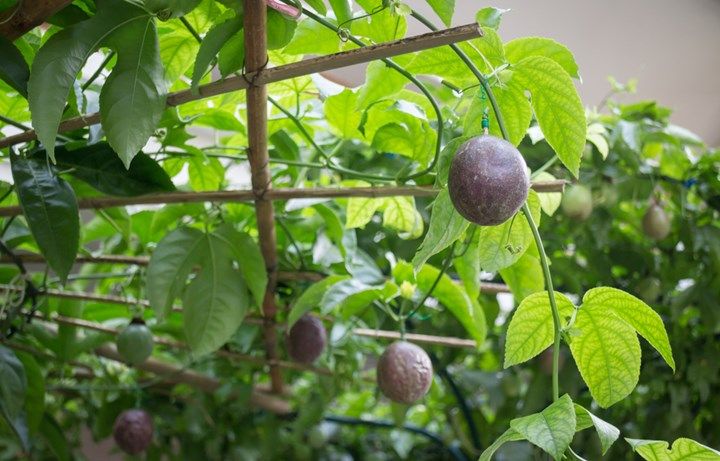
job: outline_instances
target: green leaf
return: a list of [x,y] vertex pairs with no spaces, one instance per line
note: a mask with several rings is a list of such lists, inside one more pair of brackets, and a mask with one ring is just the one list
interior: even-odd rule
[[180,78],[191,67],[198,52],[200,45],[192,34],[181,24],[177,26],[173,24],[171,32],[165,33],[166,24],[161,28],[160,45],[160,55],[165,71],[164,75],[165,81],[171,84]]
[[525,440],[524,436],[513,429],[509,428],[497,439],[487,448],[483,451],[481,455],[478,459],[478,461],[490,461],[495,452],[503,445],[508,442],[518,441]]
[[625,439],[632,447],[634,452],[638,453],[642,458],[648,461],[678,461],[682,460],[703,461],[716,461],[720,460],[720,452],[688,438],[679,438],[675,440],[670,449],[668,442],[664,441],[633,439],[627,438]]
[[422,217],[416,209],[414,197],[400,196],[395,197],[388,197],[383,200],[382,208],[383,214],[383,225],[390,228],[400,231],[401,238],[412,239],[417,238],[422,235],[424,229],[424,225]]
[[541,37],[524,37],[509,41],[505,45],[505,54],[508,62],[515,64],[526,58],[534,56],[542,56],[551,59],[561,66],[572,78],[580,78],[578,70],[578,66],[573,55],[568,48],[552,39]]
[[273,9],[269,9],[267,13],[267,49],[272,50],[282,48],[288,44],[292,39],[296,29],[297,25],[296,21],[290,19]]
[[573,336],[570,345],[571,351],[583,379],[587,384],[591,394],[601,407],[606,408],[626,397],[633,390],[639,379],[641,352],[637,336],[633,328],[618,317],[601,308],[589,308],[583,304],[577,313],[574,329],[580,332]]
[[567,168],[577,177],[586,137],[586,125],[585,112],[575,87],[570,77],[561,66],[551,59],[541,56],[531,56],[520,61],[515,65],[512,79],[531,92],[531,102],[535,115],[547,141]]
[[166,20],[182,16],[188,13],[198,6],[201,0],[144,0],[144,5],[147,10],[159,16],[162,20]]
[[618,289],[607,287],[598,287],[588,291],[583,298],[583,309],[610,311],[624,321],[651,344],[661,355],[668,365],[675,371],[675,365],[669,340],[661,318],[652,308],[639,299]]
[[169,313],[173,303],[185,287],[187,279],[194,267],[201,260],[205,236],[201,231],[191,228],[183,227],[170,232],[159,242],[150,259],[147,271],[146,282],[146,287],[148,299],[157,317],[162,318]]
[[49,413],[45,413],[40,425],[39,433],[46,443],[55,457],[59,461],[69,461],[72,459],[72,455],[63,431],[53,417]]
[[479,25],[483,27],[487,27],[493,29],[498,29],[502,18],[502,15],[511,10],[508,9],[504,9],[493,7],[487,7],[483,8],[476,13],[476,21]]
[[609,153],[608,135],[607,131],[603,125],[599,123],[593,123],[588,125],[586,139],[593,144],[601,155],[603,159],[606,159]]
[[345,139],[362,139],[362,135],[358,129],[362,115],[355,109],[357,105],[357,95],[348,89],[344,89],[342,92],[327,98],[324,103],[324,109],[325,117],[333,133]]
[[317,12],[322,15],[325,16],[327,13],[327,8],[325,5],[323,0],[306,0],[306,3]]
[[28,429],[31,434],[36,434],[41,423],[45,408],[45,380],[41,369],[34,357],[28,353],[24,352],[16,352],[16,356],[22,363],[26,377],[27,385],[23,408],[24,406]]
[[346,218],[346,223],[345,228],[348,229],[364,227],[372,218],[376,211],[378,211],[384,203],[384,199],[361,197],[352,197],[347,201]]
[[306,313],[311,310],[319,307],[325,294],[330,287],[341,281],[348,279],[348,276],[340,275],[331,275],[307,288],[295,302],[292,307],[288,315],[287,324],[287,329],[291,328],[294,323]]
[[371,1],[366,2],[358,1],[367,12],[372,14],[362,17],[355,17],[351,23],[346,25],[350,28],[352,34],[360,37],[364,37],[374,43],[379,43],[391,41],[404,37],[407,31],[407,23],[405,18],[399,15],[394,14],[389,7],[379,11],[375,9],[381,2]]
[[[77,75],[87,59],[109,36],[121,28],[132,27],[134,23],[149,24],[150,16],[143,10],[119,0],[103,0],[98,2],[98,13],[90,19],[64,29],[53,35],[39,50],[32,64],[30,78],[28,82],[28,99],[32,116],[32,123],[39,140],[46,148],[51,159],[54,159],[54,147],[57,131],[69,93]],[[132,122],[132,117],[127,114],[122,115]],[[135,47],[128,45],[131,50]],[[140,145],[133,154],[139,150]]]
[[9,423],[17,418],[21,414],[25,400],[27,385],[27,380],[23,364],[18,358],[12,350],[4,346],[0,346],[0,412],[5,416]]
[[[482,308],[475,299],[472,299],[461,285],[457,284],[446,274],[442,274],[432,293],[435,298],[450,311],[475,341],[479,347],[483,344],[487,331],[486,319]],[[418,290],[423,293],[427,293],[434,284],[440,274],[440,270],[432,266],[426,264],[415,274],[413,267],[408,262],[400,261],[395,266],[392,271],[398,285],[405,281],[416,283]]]
[[[575,409],[577,421],[577,430],[581,430],[587,427],[594,426],[601,443],[602,454],[604,455],[612,445],[619,437],[620,433],[619,429],[596,416],[588,410],[577,404],[575,404]],[[586,420],[581,422],[581,419]]]
[[[482,269],[489,272],[493,272],[510,266],[519,260],[522,256],[534,243],[532,232],[522,212],[518,212],[513,218],[498,226],[484,226],[479,228],[480,236],[480,247],[479,258]],[[539,226],[540,214],[540,204],[536,193],[531,190],[527,201],[535,221]]]
[[367,66],[365,84],[361,86],[357,94],[357,109],[365,109],[374,102],[387,97],[394,95],[404,88],[408,81],[404,76],[394,69],[389,67],[383,61],[373,61]]
[[11,154],[11,164],[12,174],[20,204],[33,236],[48,263],[64,284],[74,263],[78,251],[80,227],[77,201],[73,190],[68,183],[52,172],[46,159],[39,160]]
[[542,268],[538,257],[527,252],[512,265],[499,271],[503,280],[509,287],[513,295],[516,300],[524,300],[528,295],[544,290],[544,278]]
[[454,252],[461,254],[453,259],[454,266],[466,290],[472,299],[477,299],[480,294],[481,288],[480,276],[482,272],[478,255],[480,250],[479,245],[480,245],[478,227],[474,225],[466,229],[464,238],[460,247]]
[[[100,112],[102,124],[109,143],[117,153],[127,168],[136,154],[141,150],[155,130],[165,109],[166,89],[164,78],[164,71],[160,58],[157,31],[153,20],[147,17],[129,22],[108,36],[105,44],[118,52],[118,61],[103,85],[100,95]],[[123,8],[130,8],[125,3]]]
[[[552,216],[561,204],[562,198],[562,193],[558,192],[542,192],[537,194],[542,209],[547,215]],[[542,172],[532,177],[536,181],[553,181],[557,179],[554,176],[546,172]]]
[[427,2],[438,16],[448,28],[451,26],[453,13],[455,8],[455,0],[427,0]]
[[390,281],[380,286],[374,286],[368,285],[357,279],[354,278],[340,281],[329,288],[324,295],[320,304],[321,312],[325,314],[335,312],[346,319],[358,314],[362,309],[371,305],[373,301],[380,299],[386,301],[395,297],[399,294],[399,289],[397,285]]
[[245,50],[244,34],[242,29],[237,33],[228,39],[219,51],[218,62],[218,67],[223,78],[237,71],[241,70],[244,64]]
[[[554,335],[554,327],[551,307],[547,290],[529,295],[518,306],[509,325],[506,338],[504,367],[507,368],[513,365],[524,362],[536,356],[546,349],[553,343]],[[564,318],[570,317],[575,309],[571,301],[561,293],[555,292],[556,303],[564,326]]]
[[25,60],[19,50],[9,41],[5,37],[0,37],[0,80],[5,81],[8,85],[14,89],[22,96],[27,98],[27,84],[30,74],[29,68]]
[[329,0],[332,9],[337,19],[338,23],[342,24],[352,18],[353,15],[351,6],[351,2],[348,0]]
[[[501,112],[510,141],[513,145],[518,146],[525,136],[532,119],[532,111],[530,102],[526,96],[523,88],[516,80],[511,78],[505,85],[493,88],[493,92]],[[499,137],[503,137],[500,129],[498,123],[492,121],[492,116],[489,129],[490,134]]]
[[200,240],[200,271],[187,287],[183,296],[183,321],[186,339],[195,356],[201,356],[217,350],[231,338],[240,326],[249,307],[249,299],[247,287],[241,273],[233,269],[231,256],[233,252],[225,240],[211,234],[204,234]]
[[295,31],[294,36],[288,45],[284,48],[283,52],[290,55],[316,54],[320,55],[334,53],[340,51],[340,38],[334,31],[311,19],[307,18],[299,23]]
[[375,132],[372,142],[372,146],[379,151],[387,153],[394,153],[403,155],[418,162],[421,166],[427,166],[432,159],[435,149],[437,134],[431,127],[427,121],[412,117],[409,122],[401,123],[390,123],[383,126]]
[[[113,149],[105,141],[92,145],[70,150],[65,146],[61,146],[56,149],[56,161],[59,168],[69,170],[71,175],[89,184],[99,191],[110,195],[127,197],[153,193],[174,191],[175,187],[165,170],[153,159],[142,153],[134,157],[128,170],[122,163]],[[44,160],[44,152],[40,151],[39,160]]]
[[245,232],[239,232],[229,225],[223,225],[215,231],[213,235],[223,240],[231,249],[247,285],[253,295],[255,302],[258,307],[262,307],[268,282],[267,273],[264,269],[265,263],[260,248],[250,235]]
[[192,91],[198,95],[198,87],[200,80],[204,75],[211,62],[230,38],[242,30],[243,22],[243,17],[237,15],[217,24],[205,35],[198,51],[193,70],[191,85]]
[[460,146],[470,138],[470,136],[462,136],[451,140],[444,146],[438,158],[436,184],[441,187],[446,187],[448,179],[450,166],[454,157],[456,154]]
[[459,215],[452,204],[447,189],[443,189],[438,195],[434,201],[428,231],[423,241],[420,245],[412,261],[412,265],[416,271],[420,269],[431,256],[440,252],[449,246],[461,237],[469,225],[469,222]]
[[569,396],[565,394],[555,402],[539,413],[515,419],[510,422],[510,427],[532,443],[541,448],[557,460],[561,460],[573,439],[575,431],[576,421],[574,406]]

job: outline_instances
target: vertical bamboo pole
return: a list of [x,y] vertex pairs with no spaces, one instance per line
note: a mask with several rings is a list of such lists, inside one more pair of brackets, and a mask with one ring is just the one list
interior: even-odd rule
[[[250,165],[252,186],[255,196],[255,205],[260,244],[268,275],[268,285],[262,307],[264,319],[264,336],[266,353],[269,360],[278,359],[275,319],[277,309],[274,296],[277,276],[277,254],[273,204],[265,198],[265,193],[271,186],[271,180],[267,140],[267,91],[265,85],[256,85],[251,83],[247,91],[248,144],[249,148],[248,156]],[[267,17],[265,0],[245,0],[244,5],[245,68],[246,74],[262,70],[267,63],[266,22]],[[281,370],[273,364],[270,368],[271,386],[274,393],[281,393],[283,389]]]

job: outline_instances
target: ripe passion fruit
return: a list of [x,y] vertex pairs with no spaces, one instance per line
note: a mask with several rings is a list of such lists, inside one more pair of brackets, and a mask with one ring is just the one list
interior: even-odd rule
[[433,377],[433,368],[430,358],[424,350],[415,344],[403,341],[396,341],[387,348],[380,357],[377,366],[377,382],[383,394],[394,402],[405,404],[411,404],[422,398],[429,390]]
[[288,334],[288,352],[290,356],[294,361],[308,364],[314,362],[322,353],[326,345],[327,339],[327,334],[321,320],[314,316],[305,314],[292,326]]

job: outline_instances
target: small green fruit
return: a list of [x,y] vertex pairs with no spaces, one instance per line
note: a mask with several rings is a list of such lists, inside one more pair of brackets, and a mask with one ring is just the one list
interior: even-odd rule
[[411,404],[422,398],[429,390],[433,377],[433,368],[430,358],[424,350],[415,344],[403,341],[396,341],[383,352],[377,364],[377,382],[383,394],[394,402],[405,404]]
[[461,145],[451,163],[448,179],[448,189],[451,200],[458,213],[469,221],[482,226],[492,226],[501,224],[514,216],[527,199],[530,183],[525,161],[519,151],[510,142],[491,136],[477,136]]
[[661,294],[662,286],[660,280],[654,277],[649,277],[644,279],[638,284],[637,288],[637,292],[641,299],[648,304],[652,304],[656,302],[659,298]]
[[126,363],[133,366],[143,363],[152,354],[153,346],[153,335],[142,319],[134,318],[128,326],[117,336],[116,343],[119,354]]
[[652,204],[648,209],[643,218],[642,224],[645,234],[649,237],[657,241],[661,240],[669,235],[671,228],[671,222],[669,217],[662,207],[656,204]]
[[563,193],[562,205],[563,212],[570,218],[578,220],[584,220],[588,218],[591,213],[593,208],[592,195],[589,189],[581,185],[574,185],[569,187],[568,187],[564,194]]

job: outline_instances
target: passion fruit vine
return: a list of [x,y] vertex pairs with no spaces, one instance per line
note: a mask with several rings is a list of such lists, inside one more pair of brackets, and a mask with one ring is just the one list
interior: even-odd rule
[[450,166],[448,181],[449,195],[456,210],[467,220],[482,226],[499,225],[511,218],[520,208],[526,200],[529,192],[530,182],[525,161],[519,151],[510,142],[491,136],[484,135],[472,138],[461,145]]
[[136,455],[146,450],[150,445],[153,438],[154,428],[151,415],[143,409],[131,409],[123,412],[116,418],[113,428],[113,437],[119,448],[129,455]]
[[307,364],[314,362],[322,353],[325,347],[327,340],[327,336],[326,331],[320,319],[309,314],[305,314],[293,325],[288,334],[288,352],[290,356],[294,361]]
[[393,401],[404,404],[411,404],[422,398],[429,390],[433,377],[433,368],[430,358],[424,350],[415,344],[403,341],[396,341],[387,348],[380,357],[376,368],[378,386],[384,395]]
[[153,337],[151,332],[142,319],[138,318],[133,318],[130,323],[118,336],[116,340],[117,349],[123,360],[129,365],[134,366],[141,364],[152,354],[153,348]]

